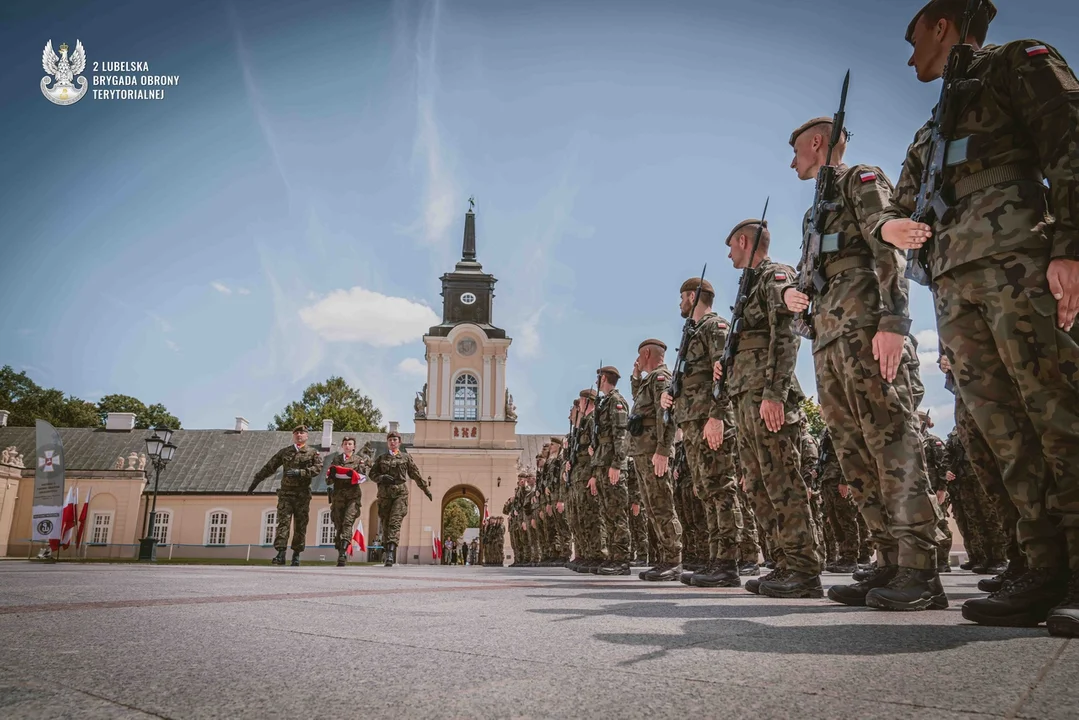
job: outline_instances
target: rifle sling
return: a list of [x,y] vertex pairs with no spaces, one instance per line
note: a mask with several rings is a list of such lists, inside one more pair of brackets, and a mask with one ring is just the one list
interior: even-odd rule
[[873,269],[875,266],[873,258],[866,256],[856,255],[830,261],[825,266],[822,271],[825,278],[828,280],[846,271],[859,268]]
[[1010,182],[1027,181],[1042,183],[1043,179],[1042,173],[1038,169],[1016,164],[1009,164],[989,168],[960,179],[954,185],[954,195],[956,202],[975,193],[988,188]]

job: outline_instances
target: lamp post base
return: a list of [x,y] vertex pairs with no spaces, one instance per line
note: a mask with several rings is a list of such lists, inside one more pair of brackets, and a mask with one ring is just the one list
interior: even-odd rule
[[157,548],[158,544],[156,538],[149,537],[140,539],[138,561],[156,562]]

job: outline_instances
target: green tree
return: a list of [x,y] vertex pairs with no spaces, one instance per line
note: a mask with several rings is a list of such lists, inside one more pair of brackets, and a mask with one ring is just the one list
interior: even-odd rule
[[324,419],[333,419],[335,431],[348,432],[385,432],[385,426],[381,425],[382,413],[374,405],[371,399],[348,385],[341,377],[331,376],[327,381],[310,385],[304,391],[301,400],[290,403],[268,426],[268,430],[290,430],[297,425],[303,424],[311,428],[320,428]]
[[135,414],[135,427],[139,429],[147,429],[151,427],[167,427],[174,430],[181,429],[181,422],[177,417],[169,413],[163,404],[157,403],[147,406],[137,398],[130,396],[118,394],[105,395],[99,402],[97,408],[101,424],[104,424],[107,413],[120,412],[129,412]]
[[442,525],[443,539],[457,540],[462,537],[466,528],[469,527],[467,514],[463,508],[456,501],[447,504],[443,512]]
[[457,498],[449,504],[458,506],[465,512],[467,519],[467,527],[472,528],[479,528],[481,519],[480,514],[475,504],[466,498]]
[[802,402],[802,407],[808,419],[808,428],[813,437],[819,441],[826,427],[825,423],[822,416],[820,406],[813,397],[806,397]]
[[12,426],[32,427],[37,419],[42,419],[57,427],[98,427],[100,423],[95,405],[73,396],[66,396],[62,391],[38,386],[24,371],[16,373],[11,366],[5,365],[0,371],[0,409],[9,410],[8,424]]

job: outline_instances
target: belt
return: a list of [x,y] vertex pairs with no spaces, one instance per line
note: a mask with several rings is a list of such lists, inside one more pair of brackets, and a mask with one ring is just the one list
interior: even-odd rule
[[823,269],[823,273],[826,279],[830,279],[840,274],[849,270],[859,268],[874,269],[874,262],[871,257],[859,255],[855,255],[835,260],[827,264]]
[[765,349],[769,348],[771,340],[770,336],[759,335],[755,334],[747,334],[743,335],[738,338],[738,351],[748,350]]
[[688,375],[683,378],[682,384],[683,388],[692,388],[713,380],[712,371],[708,370]]
[[1040,171],[1036,169],[1016,164],[1009,164],[986,169],[962,178],[954,184],[954,198],[958,201],[982,190],[1005,183],[1025,180],[1041,184],[1044,179]]

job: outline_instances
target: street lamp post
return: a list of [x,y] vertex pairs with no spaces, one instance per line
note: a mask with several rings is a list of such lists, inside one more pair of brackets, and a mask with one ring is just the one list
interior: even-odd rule
[[155,537],[156,515],[156,505],[159,487],[160,473],[173,457],[177,446],[171,443],[173,431],[167,427],[155,428],[153,435],[146,439],[147,452],[155,471],[155,478],[152,505],[149,517],[148,531],[145,537],[141,539],[138,559],[142,561],[155,562],[158,544]]

